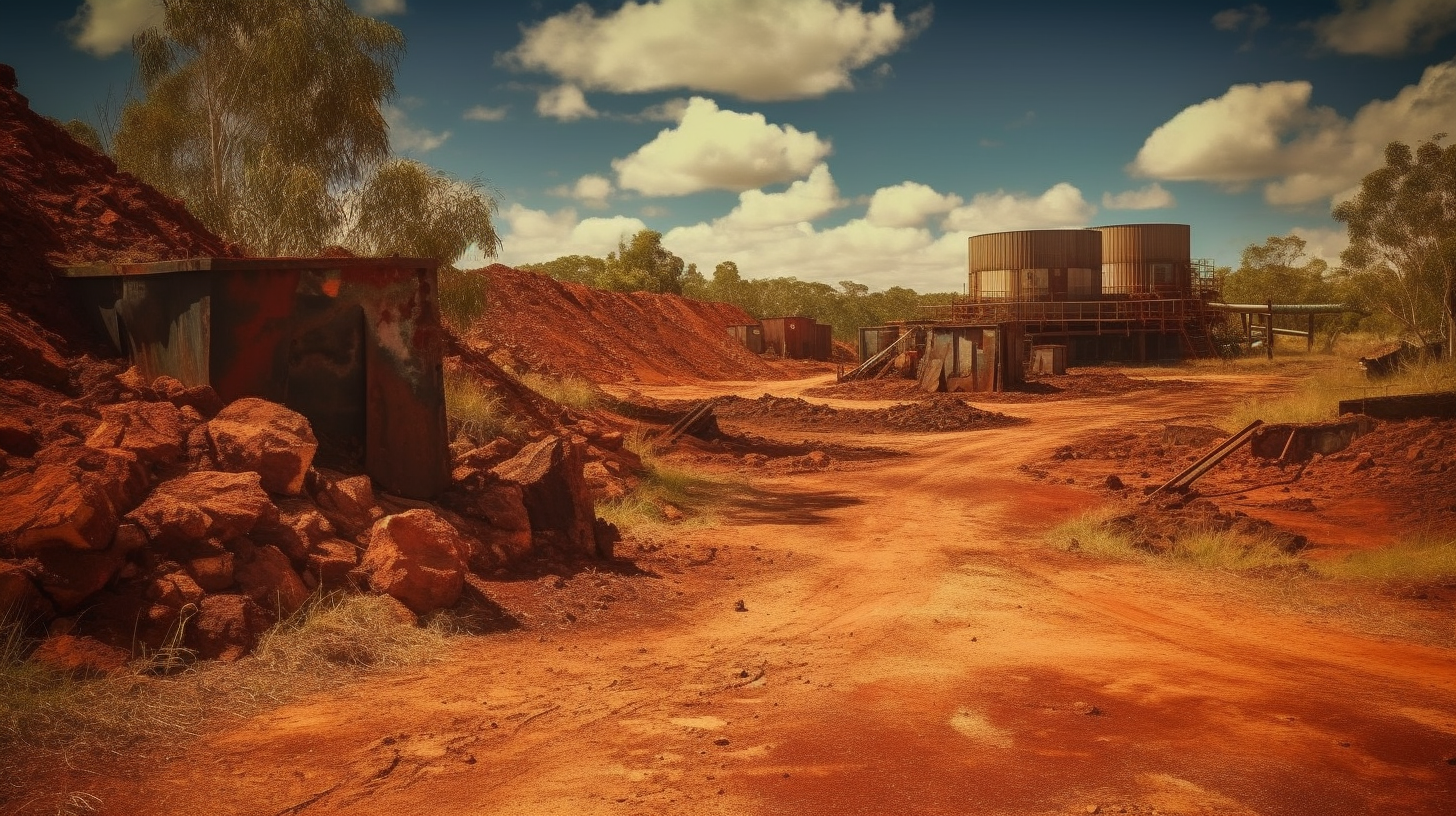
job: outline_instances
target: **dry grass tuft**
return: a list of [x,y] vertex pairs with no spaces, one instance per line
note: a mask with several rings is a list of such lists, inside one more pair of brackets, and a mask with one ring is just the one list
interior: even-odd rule
[[525,428],[507,406],[503,398],[469,372],[447,368],[445,375],[445,401],[451,437],[463,434],[482,444],[502,436],[519,441],[525,438]]
[[1298,556],[1286,552],[1275,538],[1246,532],[1194,525],[1178,531],[1167,548],[1156,550],[1146,545],[1140,546],[1133,534],[1115,528],[1110,523],[1121,511],[1110,506],[1089,511],[1052,529],[1048,534],[1048,542],[1060,549],[1109,559],[1164,564],[1200,570],[1249,573],[1304,570],[1306,562]]
[[1456,538],[1448,536],[1422,537],[1377,549],[1353,553],[1339,560],[1319,562],[1314,568],[1320,575],[1334,579],[1385,583],[1447,579],[1456,578]]
[[[632,433],[624,441],[625,446],[642,458],[644,470],[639,486],[625,497],[614,501],[598,502],[597,514],[624,530],[661,526],[671,523],[678,528],[685,526],[711,526],[718,521],[716,509],[728,495],[741,487],[741,482],[733,478],[707,473],[666,460],[652,442],[639,433]],[[664,507],[669,505],[681,511],[683,519],[670,523]]]
[[1237,431],[1255,419],[1261,419],[1268,423],[1306,423],[1338,418],[1338,401],[1362,398],[1431,392],[1456,389],[1456,365],[1449,361],[1429,361],[1409,365],[1390,377],[1370,379],[1352,362],[1343,362],[1337,367],[1317,373],[1302,382],[1293,393],[1268,399],[1253,399],[1240,404],[1231,414],[1219,422],[1220,426],[1231,432]]
[[136,661],[128,673],[84,680],[53,671],[24,658],[31,645],[19,620],[0,621],[0,781],[0,812],[19,795],[54,799],[57,812],[85,813],[87,804],[99,805],[90,794],[70,792],[46,794],[24,789],[34,770],[50,766],[86,767],[121,754],[144,755],[152,744],[197,736],[219,717],[243,718],[312,692],[337,686],[367,671],[432,662],[443,658],[458,627],[446,614],[419,628],[398,621],[387,602],[377,596],[332,594],[315,597],[305,608],[267,632],[254,654],[232,664],[193,662],[167,676],[157,676],[155,656]]
[[533,372],[523,372],[517,376],[521,382],[535,392],[560,405],[580,410],[587,410],[595,407],[603,401],[603,394],[595,385],[585,380],[571,376],[557,379]]

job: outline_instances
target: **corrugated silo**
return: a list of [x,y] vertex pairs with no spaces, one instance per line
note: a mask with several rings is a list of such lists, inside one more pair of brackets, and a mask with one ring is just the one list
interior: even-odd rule
[[1108,296],[1155,295],[1165,297],[1190,297],[1192,288],[1191,273],[1191,230],[1189,225],[1155,223],[1103,226],[1094,229],[1102,235],[1102,292]]
[[1093,229],[1060,229],[1056,230],[1030,230],[977,235],[969,238],[969,292],[979,300],[1039,301],[1094,300],[1101,295],[1102,235]]

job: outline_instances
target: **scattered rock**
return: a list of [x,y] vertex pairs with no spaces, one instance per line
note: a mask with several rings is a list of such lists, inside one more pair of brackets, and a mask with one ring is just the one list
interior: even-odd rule
[[169,462],[180,458],[185,450],[186,436],[190,428],[184,426],[182,415],[176,406],[168,402],[133,401],[119,404],[100,406],[101,422],[86,440],[86,444],[94,448],[117,448],[134,453],[141,461],[149,463]]
[[223,408],[207,425],[216,460],[222,470],[235,472],[252,471],[260,475],[263,488],[272,493],[297,496],[303,489],[304,480],[319,445],[308,422],[302,415],[279,404],[256,398],[243,398]]
[[739,612],[744,612],[748,611],[745,604],[744,600],[740,599],[735,602],[734,611]]
[[338,529],[348,537],[356,537],[368,530],[383,514],[376,501],[371,481],[367,475],[347,476],[316,471],[316,479],[311,480],[310,491],[319,508]]
[[1115,474],[1109,474],[1106,478],[1104,483],[1107,489],[1118,491],[1125,489],[1125,485],[1121,479]]
[[1355,458],[1349,469],[1350,474],[1370,469],[1374,466],[1375,462],[1372,455],[1368,452],[1361,452]]
[[236,581],[243,594],[265,609],[276,613],[280,618],[290,615],[305,603],[309,595],[309,591],[298,574],[293,569],[287,556],[271,545],[244,545],[238,541],[239,556],[235,568]]
[[231,661],[241,658],[252,651],[262,633],[273,623],[273,617],[246,596],[233,594],[215,594],[204,597],[198,605],[198,612],[188,628],[188,640],[203,658]]
[[582,476],[583,466],[581,449],[574,442],[554,436],[548,436],[526,446],[513,458],[495,467],[493,471],[501,480],[520,486],[532,530],[557,535],[571,549],[579,553],[594,554],[596,549],[593,501]]
[[128,651],[103,643],[91,637],[66,634],[48,636],[31,655],[32,660],[52,670],[75,677],[93,677],[123,672],[132,656]]
[[371,528],[369,542],[358,570],[367,575],[370,588],[398,599],[417,614],[424,614],[455,605],[463,587],[470,547],[455,528],[433,511],[418,509],[382,518]]
[[252,472],[233,473],[200,471],[160,484],[146,500],[125,517],[140,526],[154,543],[177,545],[200,539],[230,540],[248,534],[260,521],[276,519],[277,510],[261,487],[259,474]]

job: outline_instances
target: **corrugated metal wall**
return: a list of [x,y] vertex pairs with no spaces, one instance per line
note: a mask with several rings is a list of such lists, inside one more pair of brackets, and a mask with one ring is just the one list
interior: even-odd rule
[[[1102,275],[1103,291],[1108,295],[1159,294],[1171,296],[1187,296],[1191,289],[1191,227],[1185,224],[1129,224],[1107,226],[1095,228],[1102,236]],[[1155,265],[1166,266],[1163,270],[1155,269]]]
[[[1065,299],[1067,292],[1066,269],[1093,269],[1092,297],[1101,291],[1098,279],[1102,268],[1102,235],[1098,231],[1085,229],[1063,229],[1059,230],[1031,230],[977,235],[969,238],[969,291],[982,298],[1024,299]],[[1023,270],[1062,270],[1061,274],[1049,272],[1044,289],[1030,290],[1027,276],[1020,274],[999,274],[1005,271],[1016,272]]]

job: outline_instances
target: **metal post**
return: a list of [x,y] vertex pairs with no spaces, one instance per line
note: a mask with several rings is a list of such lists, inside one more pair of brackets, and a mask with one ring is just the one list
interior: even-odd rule
[[1274,356],[1274,339],[1273,324],[1274,314],[1272,300],[1268,304],[1268,312],[1265,317],[1265,333],[1266,359],[1272,360]]
[[1314,347],[1315,325],[1315,316],[1312,312],[1308,317],[1307,334],[1307,352],[1312,352]]

